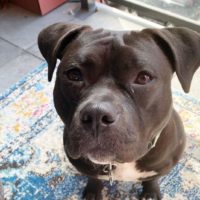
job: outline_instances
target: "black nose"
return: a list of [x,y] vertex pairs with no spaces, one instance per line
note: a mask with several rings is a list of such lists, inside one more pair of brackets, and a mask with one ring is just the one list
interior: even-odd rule
[[96,130],[101,127],[105,127],[110,126],[116,121],[117,114],[116,116],[116,109],[114,109],[114,106],[110,103],[103,103],[99,104],[89,104],[84,107],[81,111],[80,114],[80,118],[82,123],[85,127],[90,128]]

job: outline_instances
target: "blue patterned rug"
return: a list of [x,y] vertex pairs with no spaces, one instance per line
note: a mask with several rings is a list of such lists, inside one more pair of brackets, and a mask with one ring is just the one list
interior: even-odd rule
[[[47,79],[47,68],[46,64],[42,64],[26,77],[12,87],[2,95],[0,95],[0,177],[4,192],[4,199],[9,200],[81,200],[81,194],[86,183],[87,179],[76,172],[76,170],[70,165],[65,156],[62,143],[62,134],[63,124],[59,119],[54,109],[52,99],[53,82],[48,84]],[[182,117],[187,134],[188,141],[186,150],[182,159],[169,175],[160,179],[161,190],[164,200],[200,200],[200,102],[179,92],[173,92],[175,106]],[[132,200],[137,198],[142,189],[139,183],[132,186],[133,182],[115,182],[111,187],[105,180],[104,184],[103,199]]]

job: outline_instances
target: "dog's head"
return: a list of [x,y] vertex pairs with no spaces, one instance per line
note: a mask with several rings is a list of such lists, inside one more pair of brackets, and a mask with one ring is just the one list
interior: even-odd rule
[[102,29],[94,30],[88,26],[82,26],[70,24],[57,23],[46,28],[40,33],[38,41],[41,52],[48,63],[48,77],[50,82],[56,65],[56,60],[60,59],[54,91],[54,102],[58,113],[65,124],[64,141],[66,151],[68,155],[74,159],[81,157],[86,157],[94,162],[103,163],[108,163],[112,161],[125,162],[136,160],[148,152],[149,145],[150,141],[162,131],[170,119],[172,110],[171,81],[173,72],[175,71],[185,92],[189,91],[190,86],[193,75],[200,64],[200,36],[194,31],[184,28],[150,29],[145,29],[139,32],[132,31],[126,32],[116,32],[106,31]]

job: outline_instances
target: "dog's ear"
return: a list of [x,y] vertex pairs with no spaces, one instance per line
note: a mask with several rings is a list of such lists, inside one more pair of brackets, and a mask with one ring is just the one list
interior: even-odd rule
[[200,65],[200,34],[187,28],[165,28],[163,29],[145,29],[144,32],[146,32],[151,35],[151,36],[157,44],[167,57],[172,65],[173,69],[176,73],[184,91],[187,93],[189,92],[192,79],[195,72]]
[[61,59],[62,55],[62,52],[67,45],[78,37],[81,32],[88,29],[90,30],[92,28],[88,26],[83,26],[74,24],[56,23],[44,29],[39,33],[38,40],[38,45],[41,52],[41,53],[47,62],[48,64],[48,80],[51,81],[54,70],[56,66],[56,63],[57,59]]

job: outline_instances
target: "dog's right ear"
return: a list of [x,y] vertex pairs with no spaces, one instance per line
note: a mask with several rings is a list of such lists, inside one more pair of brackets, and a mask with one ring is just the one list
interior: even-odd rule
[[57,59],[61,59],[62,53],[62,52],[67,45],[78,37],[81,32],[85,30],[91,30],[91,26],[84,26],[73,24],[58,23],[51,25],[44,29],[39,33],[38,40],[38,45],[41,53],[47,62],[48,64],[48,81],[51,81],[54,70],[56,66],[56,63]]

